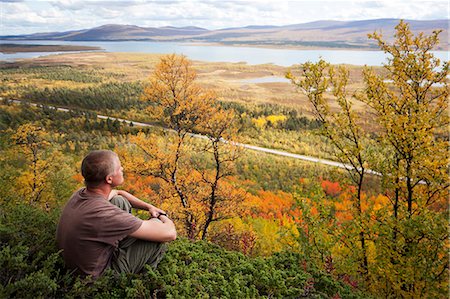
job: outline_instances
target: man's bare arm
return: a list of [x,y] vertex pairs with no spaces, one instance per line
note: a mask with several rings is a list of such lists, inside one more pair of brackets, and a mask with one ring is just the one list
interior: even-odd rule
[[130,203],[133,208],[149,211],[152,216],[156,218],[157,217],[161,214],[166,214],[166,212],[150,204],[143,201],[126,191],[122,190],[112,190],[108,199],[110,200],[110,199],[116,195],[119,195],[125,197]]
[[165,242],[172,241],[176,239],[177,235],[176,229],[174,224],[167,216],[161,215],[156,219],[144,220],[141,226],[134,232],[129,236],[139,239],[150,241],[161,242]]

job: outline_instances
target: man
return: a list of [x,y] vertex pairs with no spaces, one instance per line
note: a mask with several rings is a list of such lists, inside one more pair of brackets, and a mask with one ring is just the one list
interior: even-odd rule
[[[166,242],[176,239],[176,230],[173,222],[169,219],[164,211],[144,202],[125,191],[113,189],[124,182],[123,171],[119,158],[114,152],[106,150],[97,150],[89,153],[82,161],[81,171],[84,178],[86,187],[75,192],[63,210],[57,229],[57,242],[67,266],[82,275],[100,276],[106,269],[111,268],[117,272],[138,273],[148,264],[155,268],[161,259],[166,249]],[[141,220],[131,214],[131,207],[139,209],[148,210],[152,218],[148,220]]]

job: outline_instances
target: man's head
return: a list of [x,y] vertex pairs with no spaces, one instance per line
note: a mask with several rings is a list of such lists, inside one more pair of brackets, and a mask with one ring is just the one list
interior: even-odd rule
[[123,170],[119,159],[116,153],[108,150],[97,150],[91,152],[83,159],[81,167],[82,176],[84,177],[85,181],[85,185],[88,187],[96,187],[102,184],[102,183],[109,184],[113,187],[117,186],[123,183]]

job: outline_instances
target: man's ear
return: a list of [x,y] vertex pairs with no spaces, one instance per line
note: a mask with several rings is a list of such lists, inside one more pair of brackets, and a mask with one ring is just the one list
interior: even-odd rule
[[112,184],[112,180],[113,182],[112,177],[113,176],[108,175],[108,177],[107,175],[105,179],[106,183],[111,184]]

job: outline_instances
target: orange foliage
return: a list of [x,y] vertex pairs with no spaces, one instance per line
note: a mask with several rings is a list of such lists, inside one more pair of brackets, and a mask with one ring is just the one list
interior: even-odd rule
[[295,207],[295,202],[291,194],[280,191],[275,193],[274,192],[260,190],[257,195],[249,195],[246,205],[247,208],[246,215],[253,217],[260,217],[266,219],[276,219],[280,220],[282,225],[286,222],[290,223],[299,221],[301,214],[300,210]]
[[83,183],[84,179],[82,175],[80,174],[82,173],[78,173],[74,175],[73,174],[72,178],[79,183]]
[[346,222],[352,220],[353,218],[351,209],[352,209],[353,204],[352,197],[347,194],[348,193],[344,193],[340,196],[338,201],[334,202],[335,210],[335,217],[338,221],[340,223]]
[[127,179],[123,185],[123,188],[141,199],[145,199],[155,205],[160,205],[162,202],[160,195],[159,197],[159,192],[161,180],[152,176],[141,176],[130,173],[131,174],[126,174]]
[[338,182],[333,182],[326,180],[322,180],[321,182],[321,186],[325,193],[325,194],[333,197],[337,197],[342,191],[342,189],[339,184]]
[[450,207],[449,204],[449,200],[447,196],[439,196],[435,201],[435,202],[430,205],[430,209],[436,212],[446,212],[448,213]]

